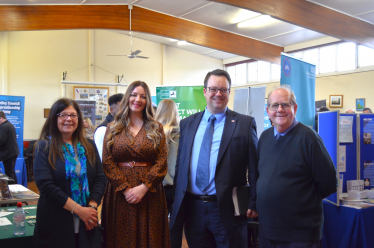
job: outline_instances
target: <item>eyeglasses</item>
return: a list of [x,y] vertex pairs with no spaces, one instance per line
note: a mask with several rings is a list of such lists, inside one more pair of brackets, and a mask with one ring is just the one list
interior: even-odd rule
[[229,89],[227,88],[223,88],[211,87],[207,87],[209,90],[209,92],[215,94],[219,91],[220,91],[222,95],[226,95],[229,91]]
[[60,117],[60,118],[65,120],[70,116],[71,119],[73,120],[77,120],[79,116],[76,114],[60,114],[62,113],[56,115]]
[[268,105],[269,109],[272,111],[276,111],[280,108],[278,107],[281,106],[283,110],[287,110],[290,109],[293,104],[292,102],[284,102],[280,104],[278,103],[274,103],[270,105]]

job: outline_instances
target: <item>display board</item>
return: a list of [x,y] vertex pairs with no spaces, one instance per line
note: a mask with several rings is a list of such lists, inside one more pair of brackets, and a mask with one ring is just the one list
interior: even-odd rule
[[102,123],[105,119],[109,112],[108,100],[109,96],[109,87],[101,87],[75,86],[73,87],[74,91],[74,99],[76,100],[89,101],[94,101],[96,102],[95,107],[95,117],[91,119],[93,125],[97,126]]
[[[343,133],[345,128],[349,128],[352,136],[352,142],[344,142],[344,138],[340,140],[339,145],[339,150],[343,150],[343,154],[339,154],[339,158],[338,162],[339,166],[339,172],[343,180],[342,189],[343,192],[347,192],[347,180],[357,180],[357,114],[348,114],[344,113],[340,115],[340,120],[339,129],[340,133],[345,136],[350,136],[346,133]],[[344,122],[343,118],[347,117],[351,117],[352,121],[351,125]]]
[[259,138],[264,129],[264,124],[263,111],[262,104],[258,104],[264,102],[266,90],[266,86],[260,86],[258,87],[250,87],[238,89],[235,89],[234,102],[233,110],[241,114],[251,116],[255,119],[257,127],[257,135]]
[[[340,116],[339,111],[332,111],[330,112],[324,112],[318,113],[318,132],[320,136],[324,142],[326,148],[332,160],[337,172],[337,177],[339,180],[339,176],[338,157],[339,133],[339,118]],[[326,200],[327,200],[336,205],[339,206],[339,190],[337,187],[337,192],[327,197]]]
[[315,124],[315,72],[316,66],[308,62],[295,58],[291,55],[283,53],[281,55],[281,76],[280,85],[290,85],[295,94],[297,102],[298,107],[296,115],[297,120],[307,126],[314,128]]
[[173,100],[176,104],[178,108],[180,120],[181,120],[191,115],[205,110],[206,104],[206,100],[203,92],[204,86],[156,86],[157,105],[164,99],[169,99]]
[[359,135],[359,145],[360,155],[359,159],[360,169],[360,179],[364,181],[365,185],[365,189],[374,188],[374,114],[359,114],[359,124],[360,128]]
[[7,120],[15,127],[17,140],[17,144],[19,148],[20,153],[18,157],[23,159],[23,149],[24,127],[24,117],[25,97],[23,96],[16,96],[0,95],[0,111],[4,111]]

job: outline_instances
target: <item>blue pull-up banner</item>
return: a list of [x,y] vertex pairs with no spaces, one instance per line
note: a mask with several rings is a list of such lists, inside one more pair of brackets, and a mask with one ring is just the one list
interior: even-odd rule
[[308,62],[295,58],[288,54],[282,53],[281,56],[281,77],[280,84],[290,85],[295,94],[297,102],[298,107],[296,115],[297,120],[305,125],[310,127],[314,127],[315,123],[315,76],[316,66]]

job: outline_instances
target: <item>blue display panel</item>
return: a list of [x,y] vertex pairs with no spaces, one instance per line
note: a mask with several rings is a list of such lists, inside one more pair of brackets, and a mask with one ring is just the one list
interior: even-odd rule
[[343,113],[345,114],[340,114],[340,116],[351,116],[353,117],[352,128],[352,134],[353,142],[349,143],[339,143],[339,145],[347,147],[346,148],[346,154],[345,158],[346,162],[346,172],[340,172],[342,171],[338,172],[343,175],[343,192],[347,192],[347,180],[357,180],[357,115],[355,114],[347,114]]
[[360,128],[359,134],[360,154],[360,179],[365,180],[365,189],[374,188],[374,114],[359,114]]
[[[320,136],[324,142],[326,148],[332,160],[337,171],[337,178],[339,178],[337,163],[338,159],[338,149],[339,139],[338,141],[339,135],[338,131],[339,119],[339,111],[334,111],[330,112],[324,112],[318,113],[318,132]],[[325,198],[334,204],[339,205],[339,189],[337,192]]]

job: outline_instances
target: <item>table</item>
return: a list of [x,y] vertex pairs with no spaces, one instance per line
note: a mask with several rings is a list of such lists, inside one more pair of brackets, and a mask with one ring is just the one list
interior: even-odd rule
[[343,206],[338,207],[328,202],[323,201],[324,215],[324,223],[323,230],[322,247],[327,248],[374,248],[374,207],[362,209],[357,209],[349,207]]
[[23,185],[16,184],[14,185],[8,185],[10,190],[12,193],[13,199],[4,199],[0,198],[0,205],[5,204],[15,203],[19,202],[38,201],[39,197],[39,195],[32,191],[24,187]]
[[[15,225],[0,226],[0,239],[1,247],[29,247],[33,244],[32,243],[34,232],[34,227],[36,226],[31,226],[26,222],[29,220],[26,220],[25,225],[26,226],[26,230],[25,235],[20,236],[16,236],[13,234],[14,226]],[[25,215],[28,216],[36,216],[36,208],[32,209],[23,209],[29,212],[30,213]],[[7,219],[13,223],[13,214],[6,216]],[[17,207],[5,207],[0,210],[1,211],[5,209],[14,209]],[[35,205],[33,206],[24,206],[24,208],[27,207],[36,207]],[[6,231],[5,228],[9,228]],[[36,219],[31,219],[34,220]]]
[[[27,187],[27,171],[25,162],[24,158],[17,158],[16,162],[15,169],[16,174],[18,183],[23,185],[23,186]],[[5,172],[4,167],[2,162],[0,162],[0,172],[5,174]]]

